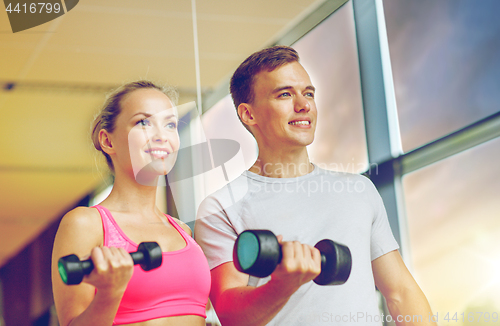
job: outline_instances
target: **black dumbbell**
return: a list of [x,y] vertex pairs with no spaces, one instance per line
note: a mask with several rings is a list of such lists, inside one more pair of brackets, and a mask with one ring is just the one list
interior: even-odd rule
[[[238,271],[257,277],[265,277],[270,275],[281,261],[282,257],[282,251],[277,239],[273,232],[266,230],[246,230],[239,235],[235,243],[233,250],[233,261]],[[345,283],[349,277],[351,271],[352,261],[351,254],[349,248],[343,245],[334,242],[331,240],[323,239],[314,246],[321,252],[321,273],[313,281],[319,285],[339,285]]]
[[[64,283],[68,285],[74,285],[79,284],[82,282],[84,275],[90,274],[94,267],[92,260],[90,258],[86,260],[82,261],[74,254],[62,257],[58,261],[58,267],[59,273]],[[140,243],[136,252],[129,253],[133,260],[134,264],[139,264],[143,270],[148,271],[161,266],[162,262],[162,251],[157,242],[143,242]]]

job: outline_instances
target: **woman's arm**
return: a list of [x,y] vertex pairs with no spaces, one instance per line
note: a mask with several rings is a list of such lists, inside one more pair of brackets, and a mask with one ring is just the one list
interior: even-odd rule
[[[55,304],[59,321],[62,326],[73,325],[111,325],[133,270],[133,263],[131,257],[124,249],[112,248],[102,248],[103,233],[101,220],[98,212],[94,208],[79,207],[65,214],[61,222],[55,238],[52,256],[52,282]],[[82,259],[90,253],[95,267],[91,274],[85,277],[81,284],[68,286],[63,283],[58,272],[57,263],[59,258],[73,253]]]

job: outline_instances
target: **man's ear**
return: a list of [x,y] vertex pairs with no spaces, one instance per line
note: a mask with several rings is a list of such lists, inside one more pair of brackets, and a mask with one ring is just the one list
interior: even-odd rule
[[101,129],[99,133],[99,143],[101,147],[102,151],[109,155],[115,153],[114,150],[110,135],[108,131],[104,129]]
[[248,126],[252,126],[256,124],[257,122],[253,114],[253,109],[251,105],[247,103],[242,103],[238,106],[237,111],[239,116],[242,122]]

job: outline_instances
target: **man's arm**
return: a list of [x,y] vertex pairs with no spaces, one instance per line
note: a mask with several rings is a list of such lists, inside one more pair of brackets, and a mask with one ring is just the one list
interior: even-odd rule
[[241,326],[249,325],[256,326],[268,324],[285,305],[293,293],[302,285],[314,279],[320,273],[320,254],[318,250],[311,246],[301,244],[296,242],[282,242],[283,259],[271,276],[271,280],[260,287],[247,286],[249,276],[236,270],[232,262],[227,262],[211,270],[212,283],[210,297],[219,318],[224,326],[236,325]]
[[[372,261],[372,268],[376,286],[384,296],[387,302],[390,313],[398,326],[407,325],[437,325],[430,320],[432,313],[430,306],[424,294],[415,281],[405,265],[398,251],[394,250]],[[406,322],[405,319],[409,320],[411,315],[411,322]]]

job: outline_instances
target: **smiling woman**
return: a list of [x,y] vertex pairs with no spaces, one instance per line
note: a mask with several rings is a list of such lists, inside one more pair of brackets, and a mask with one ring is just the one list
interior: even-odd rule
[[[170,172],[176,160],[180,143],[177,129],[178,119],[174,102],[177,94],[172,90],[148,81],[139,81],[124,85],[109,95],[93,126],[92,139],[97,150],[103,153],[115,178],[113,189],[107,198],[93,207],[79,207],[69,212],[63,217],[55,238],[52,260],[52,283],[57,314],[61,325],[161,325],[189,325],[200,326],[205,324],[205,309],[210,289],[210,275],[207,262],[201,250],[191,237],[191,229],[181,221],[163,213],[156,207],[156,186],[160,177]],[[94,267],[79,285],[65,285],[58,273],[58,261],[60,257],[75,253],[80,259],[89,254]],[[140,249],[139,243],[156,241],[161,249],[162,266],[146,272],[135,265],[130,254]]]
[[110,157],[102,148],[99,139],[100,131],[104,130],[110,133],[114,131],[118,117],[121,112],[120,102],[125,101],[127,96],[136,90],[156,90],[162,92],[171,101],[176,102],[178,97],[177,93],[171,88],[157,85],[148,81],[139,81],[123,85],[108,96],[101,111],[94,121],[92,133],[92,140],[95,147],[98,151],[101,151],[106,158],[108,165],[111,171],[114,171],[114,167]]
[[[180,144],[179,137],[177,130],[178,120],[176,108],[172,104],[168,97],[154,89],[148,89],[137,91],[123,100],[122,106],[123,108],[121,125],[124,125],[121,136],[116,137],[128,143],[128,150],[135,179],[139,184],[153,186],[157,184],[158,176],[170,172],[175,162]],[[123,143],[124,155],[127,156],[127,145]],[[100,133],[105,137],[106,131],[101,129]],[[138,112],[137,108],[142,108]]]
[[[160,173],[167,174],[172,168],[176,160],[177,152],[179,148],[179,135],[177,132],[178,118],[177,113],[175,108],[163,110],[161,108],[169,103],[162,103],[165,99],[155,94],[151,94],[151,99],[156,96],[156,101],[152,100],[145,104],[153,114],[148,112],[139,112],[133,115],[129,125],[134,125],[128,134],[128,141],[132,165],[136,179],[140,184],[148,185],[157,180],[156,176]],[[155,113],[159,107],[161,112]],[[153,144],[148,140],[153,139]]]

